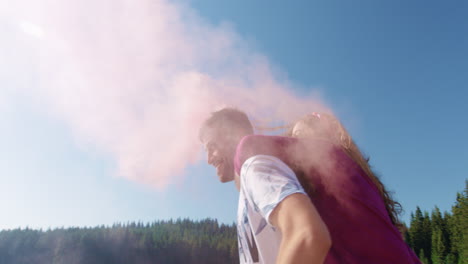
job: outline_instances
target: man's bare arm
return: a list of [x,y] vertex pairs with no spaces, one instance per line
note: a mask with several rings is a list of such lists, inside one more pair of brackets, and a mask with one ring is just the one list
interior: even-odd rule
[[327,227],[321,218],[314,205],[306,195],[297,193],[286,197],[274,210],[270,216],[270,223],[281,231],[282,235],[282,239],[277,259],[277,264],[298,264],[305,263],[309,264],[316,263],[323,263],[332,243]]

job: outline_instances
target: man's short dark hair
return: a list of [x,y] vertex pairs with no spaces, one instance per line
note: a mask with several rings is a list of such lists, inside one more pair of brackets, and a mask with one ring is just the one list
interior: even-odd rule
[[222,133],[232,133],[253,134],[253,128],[251,123],[247,115],[243,112],[237,109],[228,107],[212,113],[211,117],[206,120],[201,127],[199,131],[199,139],[202,141],[209,129],[218,129]]

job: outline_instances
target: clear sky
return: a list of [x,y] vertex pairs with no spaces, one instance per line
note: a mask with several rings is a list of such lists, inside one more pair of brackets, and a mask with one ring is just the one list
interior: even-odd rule
[[[185,0],[184,6],[198,17],[204,27],[226,28],[250,50],[265,57],[276,71],[291,83],[291,92],[303,96],[316,89],[343,122],[363,151],[370,156],[371,164],[389,190],[405,209],[402,219],[408,222],[410,212],[418,205],[424,210],[431,210],[437,205],[443,210],[450,210],[458,191],[462,191],[468,175],[468,22],[468,3],[464,1],[358,1],[291,1],[261,0],[251,1]],[[36,228],[107,225],[117,222],[144,221],[184,217],[195,219],[210,217],[229,224],[236,220],[237,192],[233,184],[218,184],[214,170],[202,160],[186,167],[176,180],[162,188],[154,188],[118,175],[118,159],[90,143],[83,146],[79,134],[58,116],[42,110],[35,92],[38,79],[34,52],[27,49],[22,34],[43,35],[39,30],[20,30],[13,26],[21,20],[0,11],[0,112],[0,229],[30,226]],[[155,145],[154,150],[162,153],[171,152]],[[29,87],[26,93],[16,93],[24,86]],[[183,43],[189,47],[198,43]]]

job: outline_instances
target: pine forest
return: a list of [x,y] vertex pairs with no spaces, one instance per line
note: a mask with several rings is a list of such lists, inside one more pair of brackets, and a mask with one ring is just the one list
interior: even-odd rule
[[[236,229],[235,225],[219,224],[217,220],[211,219],[196,221],[188,219],[158,221],[151,223],[117,223],[112,226],[64,228],[59,228],[46,230],[22,229],[4,230],[0,231],[0,264],[40,264],[44,263],[61,264],[149,264],[184,263],[222,264],[239,263]],[[441,212],[437,206],[431,212],[423,211],[418,207],[411,214],[410,224],[402,230],[405,240],[419,257],[424,264],[468,264],[468,180],[463,193],[456,193],[456,200],[450,212]]]

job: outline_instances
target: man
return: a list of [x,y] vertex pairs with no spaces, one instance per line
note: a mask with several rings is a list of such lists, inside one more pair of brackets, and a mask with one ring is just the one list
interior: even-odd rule
[[279,137],[271,138],[263,136],[254,136],[252,126],[246,114],[238,110],[230,108],[225,108],[214,113],[205,121],[200,130],[200,139],[204,145],[208,156],[208,163],[215,167],[220,181],[224,183],[234,181],[240,193],[237,223],[240,263],[323,263],[331,246],[331,239],[327,228],[313,204],[299,182],[294,172],[285,162],[287,155],[280,146],[294,146]]

